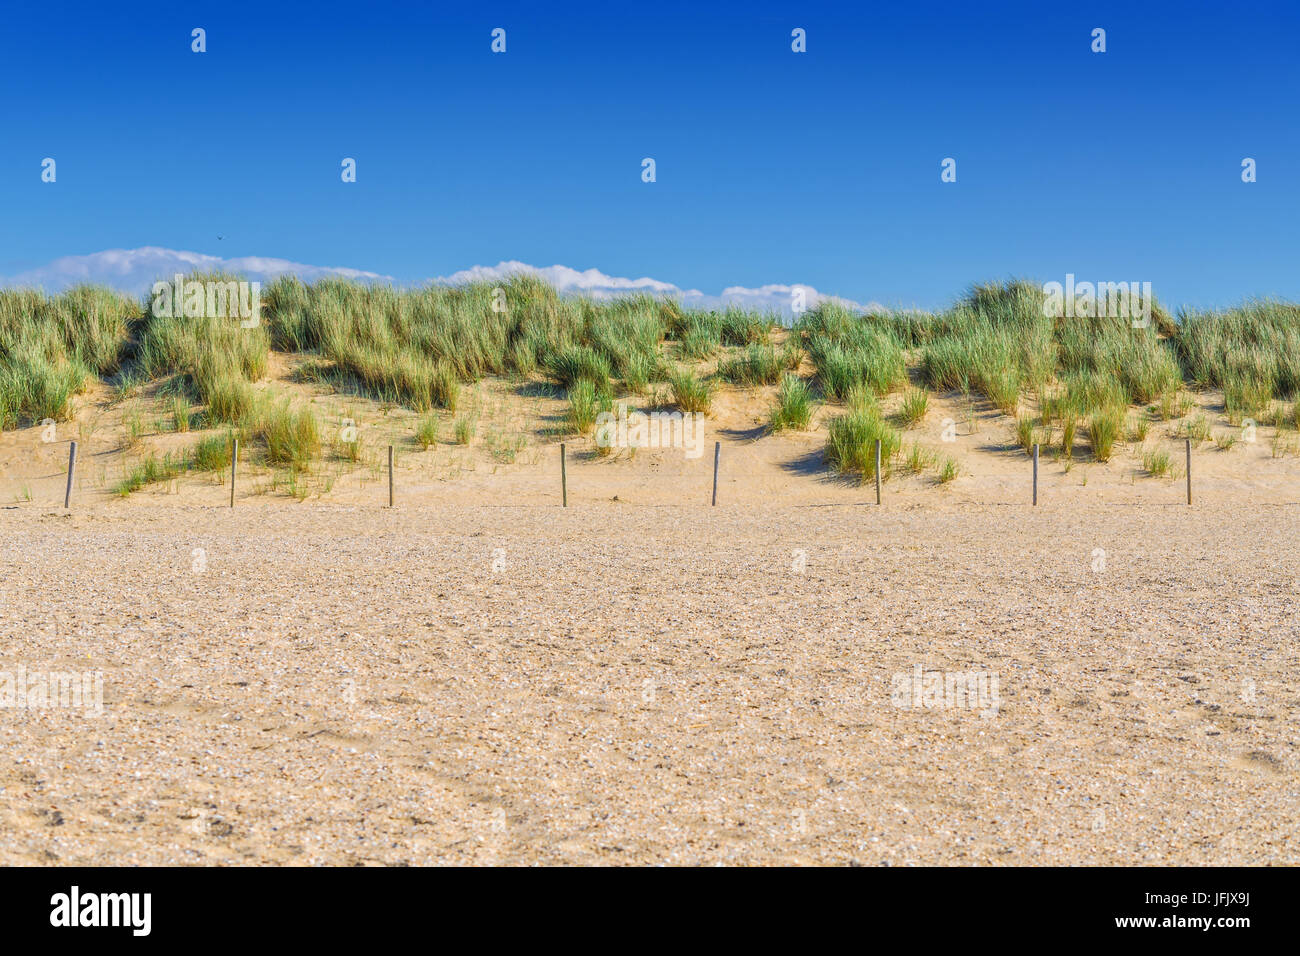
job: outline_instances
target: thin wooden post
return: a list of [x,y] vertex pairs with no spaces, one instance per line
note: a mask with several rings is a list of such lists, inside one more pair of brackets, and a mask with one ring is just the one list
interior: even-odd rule
[[231,452],[231,472],[230,505],[232,509],[235,505],[238,447],[238,438],[232,435]]
[[394,488],[393,467],[394,447],[390,444],[388,447],[388,486],[389,508],[393,507],[394,503]]
[[70,501],[74,478],[76,459],[77,445],[76,441],[71,441],[70,446],[64,509],[70,508]]
[[566,455],[566,447],[563,442],[560,446],[561,470],[562,496],[562,506],[567,508],[567,478]]
[[717,500],[717,494],[718,476],[720,452],[720,442],[715,442],[715,453],[713,475],[712,502],[712,506],[716,506]]
[[1192,505],[1192,488],[1191,465],[1191,443],[1189,437],[1185,441],[1186,469],[1186,492],[1188,505]]
[[1039,444],[1035,443],[1033,447],[1033,505],[1036,506],[1038,498],[1038,482],[1039,460]]
[[882,502],[881,487],[882,449],[881,439],[875,439],[875,480],[876,504],[880,505]]

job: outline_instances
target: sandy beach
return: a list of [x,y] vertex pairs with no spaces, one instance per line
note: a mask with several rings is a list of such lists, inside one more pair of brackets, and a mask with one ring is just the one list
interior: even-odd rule
[[[1005,505],[659,506],[587,501],[573,506],[363,506],[259,500],[233,509],[135,499],[76,512],[28,506],[3,510],[2,670],[102,673],[103,713],[63,708],[2,710],[10,744],[0,765],[0,860],[12,864],[1294,864],[1300,857],[1296,773],[1297,506],[1246,502]],[[916,671],[996,676],[996,700],[899,706],[897,680]]]

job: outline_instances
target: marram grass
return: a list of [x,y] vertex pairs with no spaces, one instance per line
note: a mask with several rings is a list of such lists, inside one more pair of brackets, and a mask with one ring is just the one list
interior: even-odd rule
[[[708,411],[721,380],[742,388],[779,386],[772,428],[807,428],[814,398],[847,407],[827,452],[833,467],[864,471],[856,440],[884,421],[870,401],[914,384],[901,398],[900,419],[907,427],[923,425],[929,401],[957,389],[1012,418],[1020,440],[1059,435],[1065,458],[1084,437],[1094,458],[1105,461],[1120,440],[1143,441],[1146,429],[1125,428],[1131,414],[1177,422],[1193,408],[1193,392],[1218,389],[1229,422],[1300,419],[1300,305],[1264,299],[1217,311],[1185,310],[1172,317],[1154,302],[1149,326],[1136,328],[1128,318],[1045,317],[1042,288],[1024,280],[975,285],[947,310],[860,313],[826,299],[785,330],[772,314],[737,308],[699,310],[643,295],[607,300],[566,298],[535,277],[521,275],[491,283],[401,289],[332,277],[309,283],[287,276],[263,288],[259,323],[247,328],[237,320],[156,314],[151,302],[86,285],[55,295],[24,289],[0,290],[0,429],[72,418],[86,389],[99,379],[125,400],[164,382],[174,400],[171,428],[230,427],[265,450],[269,460],[300,468],[320,454],[320,432],[297,410],[269,408],[261,396],[272,350],[303,353],[312,370],[307,379],[415,412],[417,424],[437,409],[456,411],[462,387],[486,377],[548,379],[566,391],[591,388],[603,407],[616,395],[653,393],[661,381],[683,411]],[[463,443],[473,439],[473,418],[453,419],[451,438]],[[1212,437],[1197,423],[1183,430],[1200,441]],[[195,274],[189,280],[228,281],[238,276]],[[810,378],[795,378],[805,357],[811,364]]]

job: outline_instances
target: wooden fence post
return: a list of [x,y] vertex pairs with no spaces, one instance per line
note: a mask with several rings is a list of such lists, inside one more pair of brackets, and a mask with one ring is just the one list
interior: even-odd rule
[[76,441],[71,441],[70,446],[64,509],[70,508],[70,499],[73,486],[76,458],[77,445]]
[[1191,443],[1189,437],[1185,441],[1186,467],[1186,492],[1188,505],[1192,505],[1192,488],[1191,465]]
[[720,442],[715,442],[715,453],[713,475],[712,502],[712,506],[716,506],[717,500],[717,490],[720,452]]
[[394,448],[391,444],[388,447],[388,486],[389,508],[393,507],[394,503],[394,483],[393,470]]
[[566,446],[562,442],[560,446],[561,470],[562,496],[562,506],[567,508],[567,476],[566,453]]
[[877,438],[875,442],[875,480],[876,504],[880,506],[882,502],[881,485],[882,479],[881,475],[882,461],[882,446],[881,439]]
[[1038,493],[1039,450],[1039,444],[1035,443],[1033,447],[1033,489],[1032,502],[1035,507],[1037,505]]
[[232,435],[231,452],[231,476],[230,499],[230,507],[233,508],[235,503],[238,449],[238,438]]

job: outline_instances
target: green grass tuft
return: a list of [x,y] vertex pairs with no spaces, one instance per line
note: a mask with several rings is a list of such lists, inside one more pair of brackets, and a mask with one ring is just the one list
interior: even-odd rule
[[795,375],[787,373],[783,377],[777,393],[776,403],[771,416],[771,427],[774,432],[790,429],[804,430],[808,428],[812,418],[812,398],[811,391],[807,383]]
[[829,465],[840,474],[856,474],[863,482],[875,476],[875,441],[881,440],[882,468],[887,468],[901,446],[901,433],[885,424],[877,409],[859,407],[829,421],[826,458]]

